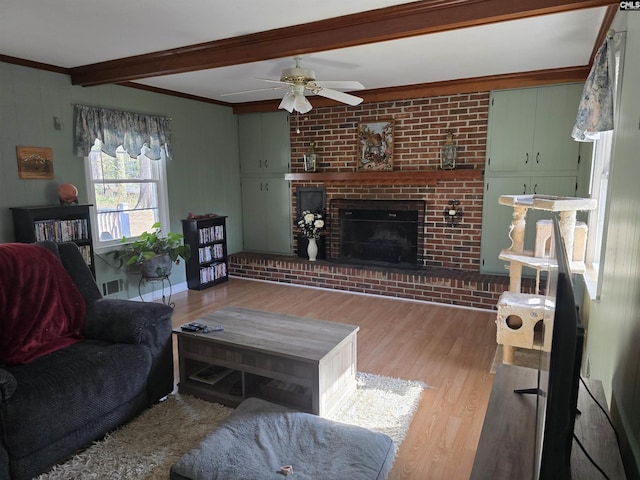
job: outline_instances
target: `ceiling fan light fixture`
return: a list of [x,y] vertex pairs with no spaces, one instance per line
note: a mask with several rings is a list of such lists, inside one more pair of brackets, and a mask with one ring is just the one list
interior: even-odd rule
[[295,97],[294,110],[295,110],[302,114],[309,112],[313,107],[304,94],[295,93]]
[[284,109],[292,113],[294,108],[295,101],[295,97],[293,93],[291,92],[287,92],[284,96],[278,108],[280,109]]
[[294,110],[302,114],[309,112],[313,107],[304,94],[304,85],[293,85],[291,89],[285,94],[278,108],[280,109],[284,109],[292,113]]

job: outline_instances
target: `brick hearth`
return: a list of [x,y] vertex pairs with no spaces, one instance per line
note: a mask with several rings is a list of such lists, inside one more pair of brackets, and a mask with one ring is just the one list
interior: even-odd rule
[[[232,276],[284,283],[388,296],[393,297],[494,310],[502,292],[508,290],[509,278],[505,276],[487,275],[462,270],[428,267],[412,270],[402,270],[344,265],[322,260],[311,262],[303,258],[290,256],[242,252],[229,256],[229,272]],[[533,293],[534,281],[530,279],[523,279],[522,292]]]

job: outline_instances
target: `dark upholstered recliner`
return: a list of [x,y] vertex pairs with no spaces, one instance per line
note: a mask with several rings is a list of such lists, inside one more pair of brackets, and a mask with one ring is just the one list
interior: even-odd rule
[[[80,334],[68,345],[22,364],[0,364],[0,479],[24,480],[38,475],[132,418],[171,392],[173,388],[173,369],[171,308],[162,304],[103,298],[76,245],[72,243],[58,244],[41,241],[37,246],[44,246],[56,255],[43,252],[55,261],[59,260],[84,299],[86,314]],[[0,281],[0,307],[7,304],[6,291],[10,286]],[[4,318],[0,318],[0,348],[8,349],[2,343]],[[9,270],[5,260],[0,255],[0,269]],[[21,294],[11,301],[21,302]],[[36,281],[32,281],[33,289],[39,288]],[[20,273],[14,264],[14,273]]]

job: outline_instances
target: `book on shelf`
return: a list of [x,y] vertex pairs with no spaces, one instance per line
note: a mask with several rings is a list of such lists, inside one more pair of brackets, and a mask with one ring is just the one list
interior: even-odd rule
[[216,383],[224,378],[234,371],[232,369],[220,366],[214,365],[207,365],[189,376],[190,379],[212,385]]
[[199,247],[199,262],[202,263],[209,262],[213,260],[221,259],[224,255],[224,251],[223,244],[219,243],[219,244],[210,245],[203,247]]
[[82,245],[78,247],[80,251],[80,252],[84,259],[86,264],[90,266],[91,266],[92,262],[91,255],[91,249],[89,245]]
[[60,220],[50,219],[52,220],[42,220],[33,222],[36,241],[51,240],[58,243],[68,241],[87,240],[89,236],[87,219],[82,219]]
[[200,268],[200,279],[201,283],[208,283],[227,276],[227,264],[223,262],[205,267]]
[[224,227],[221,225],[215,225],[210,227],[206,227],[199,229],[199,243],[202,244],[210,243],[215,241],[224,240]]

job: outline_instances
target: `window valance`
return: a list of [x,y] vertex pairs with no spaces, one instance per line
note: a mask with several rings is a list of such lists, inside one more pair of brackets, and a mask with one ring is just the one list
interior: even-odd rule
[[145,155],[154,160],[160,160],[163,150],[168,158],[170,155],[170,145],[171,139],[170,118],[136,113],[112,110],[82,105],[75,105],[76,124],[75,133],[75,142],[76,156],[87,157],[96,139],[100,140],[102,151],[111,156],[116,157],[116,148],[121,144],[132,158],[136,158],[145,144],[148,148]]

